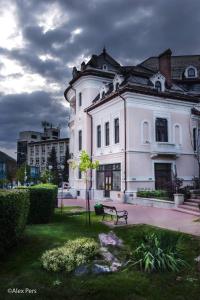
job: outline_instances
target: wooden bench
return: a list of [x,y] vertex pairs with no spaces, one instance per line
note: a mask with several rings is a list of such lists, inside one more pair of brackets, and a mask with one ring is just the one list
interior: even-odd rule
[[116,207],[109,206],[103,205],[103,214],[102,221],[104,220],[106,215],[110,215],[111,216],[111,220],[113,220],[113,217],[116,217],[115,225],[119,224],[118,223],[119,218],[120,219],[124,219],[127,225],[128,213],[126,210],[117,210]]

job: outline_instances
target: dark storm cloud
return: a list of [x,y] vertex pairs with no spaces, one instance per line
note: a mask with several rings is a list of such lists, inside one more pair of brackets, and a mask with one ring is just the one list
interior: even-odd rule
[[0,147],[11,149],[16,147],[16,141],[18,137],[19,131],[26,130],[37,130],[41,131],[41,121],[47,120],[52,123],[56,126],[60,125],[64,130],[64,134],[66,135],[67,121],[67,117],[69,113],[69,109],[63,106],[62,102],[58,100],[51,95],[45,92],[41,91],[37,91],[30,94],[26,93],[20,94],[16,94],[0,96]]
[[[150,56],[155,55],[170,47],[174,54],[195,54],[199,53],[200,42],[198,32],[200,20],[199,14],[200,10],[200,0],[151,0],[84,0],[16,0],[19,26],[26,45],[21,49],[6,50],[1,44],[0,54],[20,62],[27,71],[39,74],[50,83],[56,82],[60,84],[60,95],[63,94],[64,87],[70,79],[71,68],[66,67],[82,55],[86,56],[100,52],[104,45],[113,57],[117,59],[123,64],[134,64]],[[11,143],[16,137],[19,130],[36,128],[43,117],[52,120],[66,118],[66,109],[59,104],[54,102],[53,96],[39,92],[28,95],[14,95],[1,98],[0,118],[1,128],[0,139],[5,143]],[[51,4],[58,4],[66,19],[59,26],[45,32],[37,18],[47,13]],[[48,59],[43,62],[38,56],[46,54],[51,56],[57,60]],[[79,28],[83,31],[73,37],[73,31]],[[9,137],[5,132],[11,129]],[[15,123],[20,124],[19,128],[16,128]],[[54,104],[56,113],[54,116]]]

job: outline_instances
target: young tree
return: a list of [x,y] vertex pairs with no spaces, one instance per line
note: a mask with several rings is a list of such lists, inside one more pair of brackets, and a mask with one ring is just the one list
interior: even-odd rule
[[93,169],[97,169],[99,165],[99,162],[97,161],[93,162],[86,151],[84,149],[81,153],[80,157],[80,161],[79,164],[75,164],[75,162],[72,166],[74,169],[79,168],[82,173],[83,171],[86,187],[86,210],[88,218],[88,222],[89,226],[91,224],[90,217],[90,203],[89,190],[91,186],[89,187],[91,173]]
[[48,167],[50,166],[52,167],[51,171],[52,177],[52,183],[54,183],[54,184],[58,185],[60,180],[59,179],[59,173],[57,159],[55,147],[52,147],[52,149],[49,157],[48,158]]
[[17,181],[18,181],[22,184],[24,184],[30,181],[30,167],[25,163],[23,164],[17,169],[16,176]]
[[64,168],[63,173],[63,181],[64,181],[68,182],[69,180],[69,165],[68,161],[70,158],[69,151],[69,147],[67,146],[65,154]]

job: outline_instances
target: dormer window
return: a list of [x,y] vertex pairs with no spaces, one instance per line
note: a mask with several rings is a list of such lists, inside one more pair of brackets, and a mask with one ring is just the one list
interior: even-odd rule
[[155,89],[159,92],[164,92],[165,90],[165,81],[166,81],[164,76],[159,72],[157,74],[153,75],[150,79],[150,80],[152,83]]
[[194,68],[189,68],[188,71],[188,77],[195,77],[195,72]]
[[196,78],[197,76],[197,69],[193,66],[188,66],[185,71],[185,74],[184,74],[186,78]]
[[100,99],[104,98],[109,89],[108,87],[109,86],[105,84],[101,87],[100,92]]
[[113,80],[113,90],[116,91],[118,90],[121,83],[123,82],[124,78],[122,75],[116,74]]
[[163,91],[162,90],[162,86],[160,81],[156,81],[155,84],[155,89],[159,92]]
[[107,65],[105,63],[102,68],[104,69],[102,70],[107,70]]

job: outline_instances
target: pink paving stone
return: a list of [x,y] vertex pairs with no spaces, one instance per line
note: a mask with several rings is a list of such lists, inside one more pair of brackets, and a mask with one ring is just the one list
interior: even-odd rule
[[[137,205],[129,204],[117,203],[113,201],[109,202],[105,201],[104,204],[114,206],[119,210],[123,210],[124,209],[128,211],[128,225],[141,224],[146,224],[159,227],[195,235],[200,237],[200,222],[193,222],[199,218],[197,217],[170,209],[157,208],[153,207],[135,206]],[[63,199],[63,206],[77,206],[86,207],[86,201],[78,199]],[[91,200],[90,202],[91,210],[94,210],[94,206],[96,202]]]

